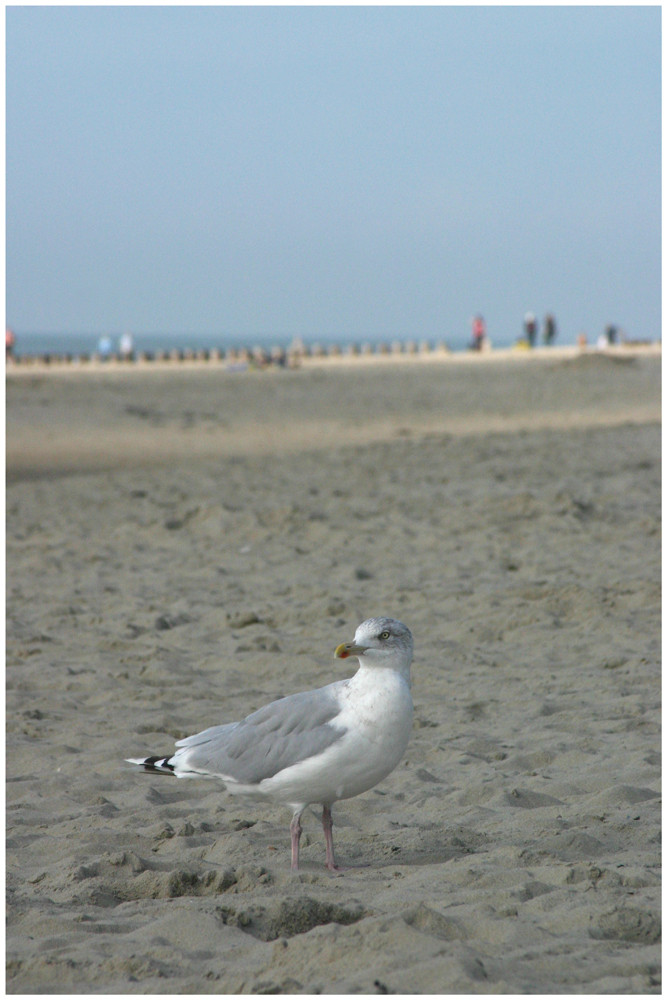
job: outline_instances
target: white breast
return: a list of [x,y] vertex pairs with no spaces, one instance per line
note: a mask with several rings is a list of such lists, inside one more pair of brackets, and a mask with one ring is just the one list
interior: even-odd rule
[[373,787],[394,769],[403,755],[411,734],[413,705],[407,680],[394,670],[361,668],[340,691],[342,710],[334,724],[346,729],[345,735],[320,754],[291,767],[262,782],[257,791],[267,797],[297,805],[312,803],[332,803],[338,800],[355,796]]

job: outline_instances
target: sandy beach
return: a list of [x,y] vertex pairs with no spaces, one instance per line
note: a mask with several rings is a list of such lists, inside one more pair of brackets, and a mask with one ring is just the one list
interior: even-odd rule
[[[318,364],[295,370],[231,372],[204,366],[59,374],[37,369],[7,379],[7,991],[11,993],[232,994],[660,993],[660,357],[630,352],[555,353],[531,359]],[[374,790],[334,806],[334,838],[341,863],[368,864],[335,876],[326,871],[318,809],[305,813],[301,872],[289,871],[289,809],[228,797],[217,784],[145,775],[123,762],[126,757],[171,750],[175,740],[210,725],[239,719],[274,698],[349,676],[355,666],[332,655],[366,617],[381,614],[404,620],[415,636],[413,734],[402,764]]]

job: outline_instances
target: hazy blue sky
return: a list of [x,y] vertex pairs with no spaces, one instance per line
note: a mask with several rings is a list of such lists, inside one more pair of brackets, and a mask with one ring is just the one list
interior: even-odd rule
[[186,331],[309,336],[467,338],[472,314],[481,310],[496,344],[515,340],[525,311],[555,312],[564,342],[584,329],[592,339],[612,320],[637,338],[660,335],[660,107],[661,9],[656,7],[8,7],[7,12],[7,321],[17,331]]

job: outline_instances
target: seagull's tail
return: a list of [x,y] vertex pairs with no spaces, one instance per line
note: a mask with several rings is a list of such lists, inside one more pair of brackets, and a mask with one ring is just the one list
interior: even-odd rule
[[175,768],[168,757],[150,756],[145,758],[131,759],[126,759],[126,762],[137,765],[142,766],[146,772],[175,775]]

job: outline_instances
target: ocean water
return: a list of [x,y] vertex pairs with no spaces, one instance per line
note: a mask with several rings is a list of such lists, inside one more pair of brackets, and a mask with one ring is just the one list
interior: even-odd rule
[[[287,348],[295,339],[288,335],[267,335],[251,337],[234,336],[227,334],[184,333],[132,333],[134,351],[154,353],[158,351],[183,350],[200,350],[217,348],[224,350],[261,347],[268,350],[273,347]],[[15,332],[15,355],[91,355],[98,350],[100,334],[67,333],[63,332],[45,333]],[[408,335],[399,338],[330,336],[314,336],[298,338],[305,346],[319,344],[325,347],[369,344],[391,343],[395,340],[405,343],[412,340],[418,343],[426,339]],[[444,341],[453,351],[468,347],[468,339],[444,337],[437,341],[428,340],[432,347]],[[108,334],[112,352],[117,352],[119,348],[120,333]]]

